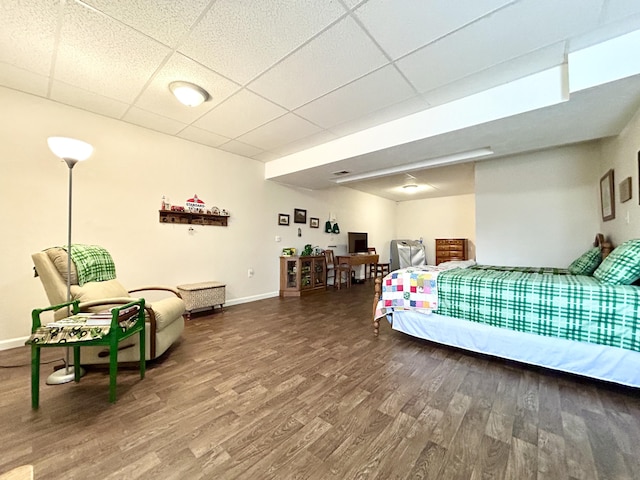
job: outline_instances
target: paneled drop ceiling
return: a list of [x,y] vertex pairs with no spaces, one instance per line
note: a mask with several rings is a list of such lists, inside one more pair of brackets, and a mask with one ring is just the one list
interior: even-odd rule
[[[307,188],[335,187],[338,170],[355,175],[490,146],[496,157],[616,135],[640,105],[640,76],[635,72],[585,88],[571,90],[571,54],[640,30],[640,2],[636,0],[212,0],[6,0],[0,3],[0,85],[265,162],[271,179]],[[407,175],[403,173],[347,183],[343,185],[396,200],[473,192],[473,163],[410,171],[422,187],[410,198],[400,187]],[[509,86],[554,70],[561,73],[559,99],[493,116],[487,112],[518,96]],[[196,83],[211,93],[211,100],[196,108],[183,107],[171,94],[167,85],[176,79]],[[543,97],[548,84],[528,82],[542,91],[522,90],[521,97]],[[388,134],[399,126],[419,129],[412,138]],[[491,108],[486,111],[473,101],[493,97]],[[628,54],[622,51],[619,62],[628,62]],[[455,111],[457,123],[448,118]]]

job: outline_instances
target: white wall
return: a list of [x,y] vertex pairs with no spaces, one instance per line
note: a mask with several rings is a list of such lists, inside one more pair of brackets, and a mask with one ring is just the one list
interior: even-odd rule
[[422,236],[426,248],[428,264],[435,264],[435,238],[467,238],[469,245],[468,255],[471,259],[475,258],[475,232],[476,228],[475,213],[475,195],[461,195],[455,196],[402,202],[397,205],[397,239],[419,240]]
[[565,267],[587,249],[600,229],[598,185],[600,152],[598,143],[587,143],[493,160],[480,161],[476,165],[476,254],[478,263],[504,265]]
[[[279,255],[284,245],[303,249],[306,243],[322,246],[334,242],[347,244],[346,231],[369,231],[371,241],[386,245],[394,235],[392,225],[396,206],[393,202],[345,188],[315,192],[295,189],[264,180],[264,164],[256,161],[8,89],[0,87],[0,201],[2,206],[0,247],[4,253],[0,259],[0,349],[21,345],[31,326],[30,310],[49,304],[38,279],[34,279],[30,255],[47,247],[66,244],[68,169],[65,163],[55,158],[47,147],[46,138],[55,134],[84,139],[95,147],[94,156],[74,168],[73,242],[103,245],[113,254],[119,280],[129,288],[146,284],[176,284],[209,280],[225,281],[228,304],[243,302],[278,294]],[[196,226],[190,234],[187,226],[160,224],[158,214],[162,195],[167,195],[175,205],[181,203],[196,194],[209,205],[227,209],[231,214],[228,227]],[[297,226],[293,221],[293,208],[307,209],[307,217],[320,217],[321,229],[311,229],[308,224],[301,226],[302,237],[297,236]],[[335,212],[341,229],[341,235],[327,235],[322,228],[330,212]],[[277,226],[278,213],[290,213],[292,220],[290,227]],[[250,267],[256,273],[251,279],[246,273]],[[275,243],[276,234],[283,240]]]
[[[639,170],[640,132],[640,109],[619,136],[602,141],[602,160],[598,179],[610,169],[614,169],[615,205],[616,218],[605,222],[601,222],[601,231],[616,245],[633,238],[640,238],[640,206],[639,201],[640,197]],[[632,198],[624,203],[620,203],[619,184],[627,177],[632,177]]]

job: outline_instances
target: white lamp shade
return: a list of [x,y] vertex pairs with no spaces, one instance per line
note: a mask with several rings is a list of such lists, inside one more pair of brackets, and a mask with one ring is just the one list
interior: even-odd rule
[[186,82],[176,81],[178,82],[173,82],[168,86],[176,98],[183,104],[187,106],[194,107],[198,106],[209,99],[209,94],[199,86]]
[[66,137],[49,137],[47,140],[49,148],[58,158],[72,160],[83,161],[89,158],[93,151],[92,145],[83,141]]

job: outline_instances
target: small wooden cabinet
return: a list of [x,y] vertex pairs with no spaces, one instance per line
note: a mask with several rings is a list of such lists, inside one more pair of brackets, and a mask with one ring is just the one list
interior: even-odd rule
[[467,239],[436,239],[436,265],[448,261],[457,260],[455,261],[467,260]]
[[321,256],[280,256],[280,296],[298,296],[321,291],[326,289],[326,267],[324,254]]

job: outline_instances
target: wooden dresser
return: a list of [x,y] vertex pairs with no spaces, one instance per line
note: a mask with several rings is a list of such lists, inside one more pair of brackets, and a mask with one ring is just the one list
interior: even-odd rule
[[446,261],[457,260],[467,260],[467,239],[436,239],[436,265]]

